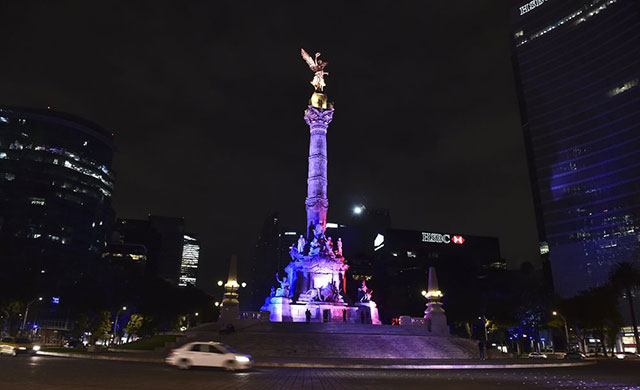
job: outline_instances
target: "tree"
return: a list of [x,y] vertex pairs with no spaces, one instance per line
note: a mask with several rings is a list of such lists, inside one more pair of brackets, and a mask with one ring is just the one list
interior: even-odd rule
[[127,338],[127,343],[132,334],[137,334],[140,330],[142,327],[144,319],[144,316],[140,314],[132,314],[126,326]]
[[76,318],[74,322],[74,326],[71,333],[73,337],[77,339],[84,335],[84,333],[88,330],[90,325],[89,316],[84,313],[80,313]]
[[619,262],[613,269],[610,275],[610,283],[616,290],[625,294],[628,300],[632,324],[636,346],[640,347],[640,342],[634,308],[632,290],[636,287],[640,286],[640,272],[629,262]]
[[111,311],[105,310],[98,313],[93,320],[90,326],[91,334],[92,332],[92,341],[101,340],[107,339],[111,330]]
[[603,350],[606,356],[606,336],[619,331],[619,326],[621,323],[621,317],[617,309],[617,296],[616,291],[611,285],[607,284],[606,285],[583,291],[579,294],[560,303],[562,312],[571,324],[580,343],[580,347],[583,352],[586,352],[585,345],[585,340],[589,334],[595,336],[603,342]]

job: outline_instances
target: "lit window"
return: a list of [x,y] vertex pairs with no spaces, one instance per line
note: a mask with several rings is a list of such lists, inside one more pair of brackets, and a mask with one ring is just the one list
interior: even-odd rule
[[540,254],[543,255],[549,253],[549,246],[547,242],[540,242]]
[[417,254],[413,251],[407,251],[406,254],[407,252],[407,257],[412,258],[416,258],[417,256]]
[[639,79],[635,79],[628,82],[627,82],[621,86],[613,89],[608,92],[608,96],[612,97],[622,93],[638,85]]
[[[601,1],[594,1],[590,4],[574,12],[560,20],[550,25],[530,36],[517,44],[518,47],[530,41],[546,34],[551,31],[580,16],[575,23],[577,25],[586,21],[599,13],[610,5],[616,2],[618,0],[609,0],[596,7],[596,5]],[[516,33],[517,38],[518,37],[520,32]],[[522,8],[521,13],[522,15]]]

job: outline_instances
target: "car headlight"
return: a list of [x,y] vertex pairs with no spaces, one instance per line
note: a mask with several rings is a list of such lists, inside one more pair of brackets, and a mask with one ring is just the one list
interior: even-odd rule
[[248,357],[244,356],[235,356],[235,360],[242,363],[246,363],[250,362],[250,359]]
[[34,345],[32,348],[32,350],[37,351],[38,351],[42,348],[38,345]]
[[24,347],[20,347],[17,349],[21,350],[25,350],[28,348]]

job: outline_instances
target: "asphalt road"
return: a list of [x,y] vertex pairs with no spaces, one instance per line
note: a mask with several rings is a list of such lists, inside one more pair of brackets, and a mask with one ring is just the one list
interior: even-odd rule
[[257,369],[249,372],[235,373],[206,369],[182,371],[161,364],[120,362],[36,356],[2,357],[0,359],[0,389],[62,389],[66,390],[85,389],[183,389],[188,390],[211,389],[378,389],[451,389],[455,390],[494,389],[542,389],[621,390],[640,389],[640,361],[609,361],[586,367],[503,370],[426,371],[406,370],[290,369]]

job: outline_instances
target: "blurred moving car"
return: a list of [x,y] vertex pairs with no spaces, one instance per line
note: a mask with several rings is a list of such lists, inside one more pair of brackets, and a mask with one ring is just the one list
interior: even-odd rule
[[22,337],[12,338],[14,337],[3,337],[0,341],[0,354],[15,356],[19,354],[28,354],[35,355],[40,349],[40,345],[34,345],[28,338]]
[[566,352],[565,354],[563,358],[563,359],[572,360],[579,360],[587,358],[585,357],[587,356],[582,353],[577,351]]
[[640,359],[640,354],[629,352],[618,352],[620,353],[616,353],[615,356],[618,359]]
[[253,363],[251,356],[240,354],[231,348],[221,343],[211,341],[209,342],[194,342],[188,343],[178,348],[171,350],[166,359],[166,363],[176,366],[181,369],[188,369],[193,366],[216,367],[220,367],[230,371],[250,369]]
[[531,352],[530,354],[529,352],[528,358],[536,358],[547,359],[547,355],[543,353],[537,352]]

